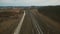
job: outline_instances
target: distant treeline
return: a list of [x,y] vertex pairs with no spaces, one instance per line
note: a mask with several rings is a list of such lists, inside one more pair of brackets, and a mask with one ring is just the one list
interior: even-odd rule
[[51,18],[56,21],[60,22],[60,6],[45,6],[38,8],[39,13],[45,14],[44,15],[49,17],[50,18]]

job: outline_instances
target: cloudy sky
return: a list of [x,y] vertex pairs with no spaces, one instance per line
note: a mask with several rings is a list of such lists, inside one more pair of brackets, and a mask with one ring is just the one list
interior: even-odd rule
[[35,6],[39,6],[50,5],[60,5],[60,0],[0,0],[0,6],[33,6],[31,5]]

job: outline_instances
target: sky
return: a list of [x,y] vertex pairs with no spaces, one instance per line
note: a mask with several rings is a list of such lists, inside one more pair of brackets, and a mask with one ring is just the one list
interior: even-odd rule
[[60,5],[60,0],[0,0],[0,6],[42,6],[55,5]]

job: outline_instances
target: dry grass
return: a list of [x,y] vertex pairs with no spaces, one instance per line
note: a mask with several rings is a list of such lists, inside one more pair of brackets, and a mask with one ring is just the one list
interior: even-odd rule
[[[15,13],[14,15],[16,16],[10,16],[8,17],[4,16],[4,15],[0,17],[0,34],[11,34],[15,31],[14,30],[19,22],[23,14],[24,13],[18,14]],[[21,11],[19,9],[15,10],[11,10],[13,9],[9,10],[5,9],[7,10],[1,10],[3,11]],[[12,14],[11,12],[10,14]],[[14,13],[15,12],[13,12],[13,13]],[[7,15],[7,14],[6,13],[6,15]]]

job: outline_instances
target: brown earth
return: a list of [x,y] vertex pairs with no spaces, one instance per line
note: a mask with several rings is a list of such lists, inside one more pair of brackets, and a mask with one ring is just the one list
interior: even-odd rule
[[[23,14],[24,13],[18,13],[20,14],[16,14],[18,15],[14,14],[15,15],[17,16],[11,16],[7,17],[3,15],[4,16],[0,16],[0,34],[12,34],[17,26]],[[10,11],[10,10],[9,9],[9,11]],[[14,12],[13,11],[13,13],[14,13]],[[10,14],[11,14],[11,13],[10,12]],[[6,13],[6,15],[7,15],[7,14]]]

